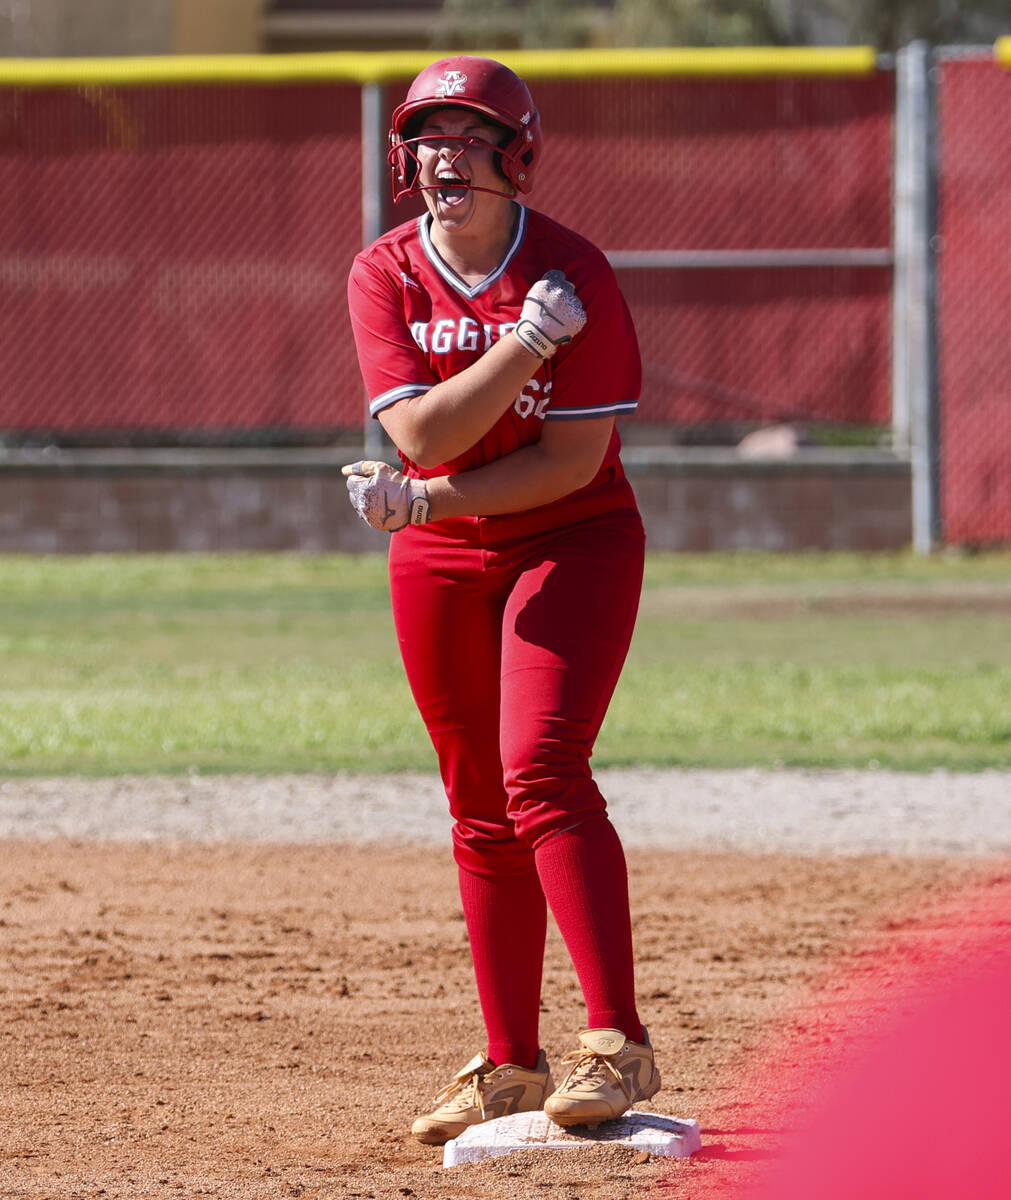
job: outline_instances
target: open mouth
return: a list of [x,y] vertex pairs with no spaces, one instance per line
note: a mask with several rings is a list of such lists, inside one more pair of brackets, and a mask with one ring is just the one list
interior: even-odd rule
[[437,177],[438,188],[437,195],[439,200],[444,204],[450,207],[456,206],[462,203],[466,197],[468,189],[466,181],[455,175],[451,176],[446,175]]

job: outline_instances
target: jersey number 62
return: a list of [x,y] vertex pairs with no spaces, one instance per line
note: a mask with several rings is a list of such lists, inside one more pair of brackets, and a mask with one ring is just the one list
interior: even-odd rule
[[541,420],[545,419],[546,410],[550,402],[551,380],[545,383],[542,390],[540,383],[535,377],[528,381],[523,390],[514,402],[514,410],[523,420],[533,415]]

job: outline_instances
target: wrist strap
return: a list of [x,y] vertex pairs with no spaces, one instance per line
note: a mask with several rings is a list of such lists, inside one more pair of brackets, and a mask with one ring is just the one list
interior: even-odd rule
[[555,350],[555,345],[530,319],[523,319],[517,325],[514,331],[517,337],[528,351],[540,359],[548,358]]
[[427,523],[429,519],[430,505],[427,495],[423,492],[414,496],[411,501],[409,509],[409,523],[413,525],[418,525]]

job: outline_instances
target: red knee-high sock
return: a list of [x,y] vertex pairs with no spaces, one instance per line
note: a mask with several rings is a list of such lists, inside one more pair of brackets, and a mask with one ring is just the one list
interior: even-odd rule
[[488,1036],[488,1057],[496,1064],[509,1063],[530,1069],[535,1065],[539,1049],[538,1033],[541,983],[546,927],[546,904],[537,874],[484,877],[459,869],[460,893],[470,941],[479,997]]
[[633,1041],[642,1042],[643,1034],[635,1003],[633,954],[625,857],[619,838],[608,818],[590,821],[548,837],[534,852],[542,887],[573,962],[586,1001],[588,1028],[617,1028]]

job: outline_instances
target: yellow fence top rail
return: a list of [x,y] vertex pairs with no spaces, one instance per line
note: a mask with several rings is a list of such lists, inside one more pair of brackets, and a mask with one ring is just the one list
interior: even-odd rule
[[1004,36],[997,39],[995,43],[994,50],[995,57],[998,63],[1006,69],[1011,69],[1011,36]]
[[[432,52],[333,53],[0,60],[0,87],[67,88],[98,86],[145,86],[243,83],[254,84],[313,83],[345,83],[359,85],[410,80],[424,67],[444,54]],[[496,51],[482,52],[502,60],[527,79],[690,76],[698,77],[867,75],[877,68],[877,52],[871,47],[736,47],[728,48]]]

